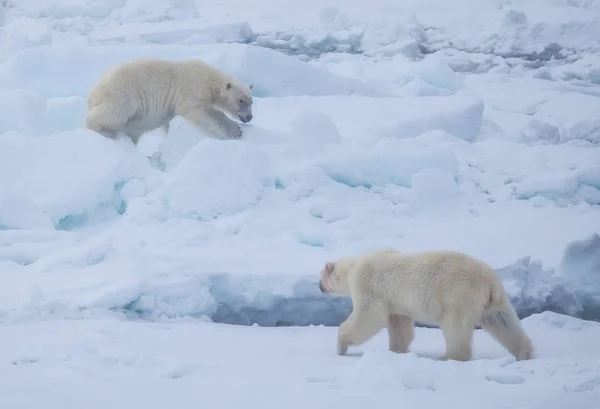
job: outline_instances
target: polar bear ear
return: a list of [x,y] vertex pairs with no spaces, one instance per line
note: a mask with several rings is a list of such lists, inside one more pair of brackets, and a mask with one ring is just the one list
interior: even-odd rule
[[334,264],[331,262],[327,262],[325,266],[325,270],[327,274],[331,274],[333,272],[334,268]]
[[249,87],[250,90],[252,90],[254,86],[253,84],[250,84]]
[[227,82],[226,85],[226,90],[228,90],[232,88],[232,84],[231,82]]

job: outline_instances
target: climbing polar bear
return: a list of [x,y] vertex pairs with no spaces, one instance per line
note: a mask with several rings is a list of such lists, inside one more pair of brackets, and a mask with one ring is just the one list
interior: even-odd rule
[[236,139],[242,136],[242,131],[239,125],[224,114],[225,112],[245,123],[252,119],[252,85],[247,86],[238,80],[199,60],[172,61],[150,58],[143,58],[121,64],[104,74],[91,90],[88,96],[88,115],[85,123],[86,127],[110,138],[115,138],[118,132],[124,132],[136,145],[144,133],[161,128],[166,135],[169,129],[169,122],[176,116],[180,116],[194,125],[203,129],[212,136]]
[[532,342],[525,333],[499,278],[491,267],[480,261],[462,253],[449,251],[439,251],[404,254],[389,248],[355,257],[349,257],[327,263],[322,270],[319,285],[323,293],[352,296],[353,310],[347,320],[339,326],[337,354],[344,355],[349,345],[360,345],[377,333],[383,327],[387,327],[389,338],[389,350],[399,353],[407,353],[414,336],[414,321],[440,326],[446,342],[446,353],[441,360],[469,361],[472,356],[472,336],[475,325],[479,324],[519,360],[532,358],[533,350]]

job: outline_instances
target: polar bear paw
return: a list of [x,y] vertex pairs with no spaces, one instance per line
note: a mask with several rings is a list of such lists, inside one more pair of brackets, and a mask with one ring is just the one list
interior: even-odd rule
[[242,129],[241,128],[237,123],[233,123],[231,127],[229,128],[228,133],[228,137],[231,139],[240,139],[243,133]]
[[348,347],[348,342],[344,340],[344,338],[342,334],[340,334],[339,336],[338,334],[337,353],[339,355],[344,355],[347,353]]

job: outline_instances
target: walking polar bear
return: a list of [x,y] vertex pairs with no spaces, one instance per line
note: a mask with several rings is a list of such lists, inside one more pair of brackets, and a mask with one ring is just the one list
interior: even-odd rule
[[445,338],[446,352],[441,360],[469,361],[472,357],[472,336],[475,325],[479,324],[519,360],[532,359],[533,349],[531,340],[525,333],[499,278],[491,267],[472,257],[458,252],[438,251],[403,254],[390,248],[354,257],[349,257],[327,263],[322,270],[319,285],[322,292],[328,294],[351,295],[353,304],[353,309],[347,320],[339,326],[337,353],[344,356],[349,345],[360,345],[377,333],[383,327],[387,327],[389,338],[389,350],[399,353],[407,353],[414,336],[414,320],[431,325],[439,325]]
[[118,132],[122,132],[129,136],[136,145],[144,133],[161,128],[166,135],[169,129],[169,122],[176,116],[180,116],[215,137],[236,139],[241,137],[242,131],[239,125],[224,114],[225,112],[245,123],[251,121],[253,99],[251,93],[252,85],[247,86],[235,78],[222,72],[200,60],[170,61],[152,58],[141,58],[121,64],[104,74],[92,88],[87,98],[88,110],[85,126],[109,138],[115,138]]

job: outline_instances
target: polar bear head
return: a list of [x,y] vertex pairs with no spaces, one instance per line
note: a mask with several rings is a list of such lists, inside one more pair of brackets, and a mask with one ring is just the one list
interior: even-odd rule
[[237,118],[244,123],[250,122],[253,118],[252,111],[253,98],[251,92],[253,86],[252,84],[248,86],[234,78],[228,78],[225,82],[224,86],[220,93],[216,105],[224,111]]
[[349,281],[348,278],[349,273],[356,264],[356,259],[349,257],[335,261],[331,261],[326,263],[320,274],[319,288],[323,293],[328,294],[350,295]]

